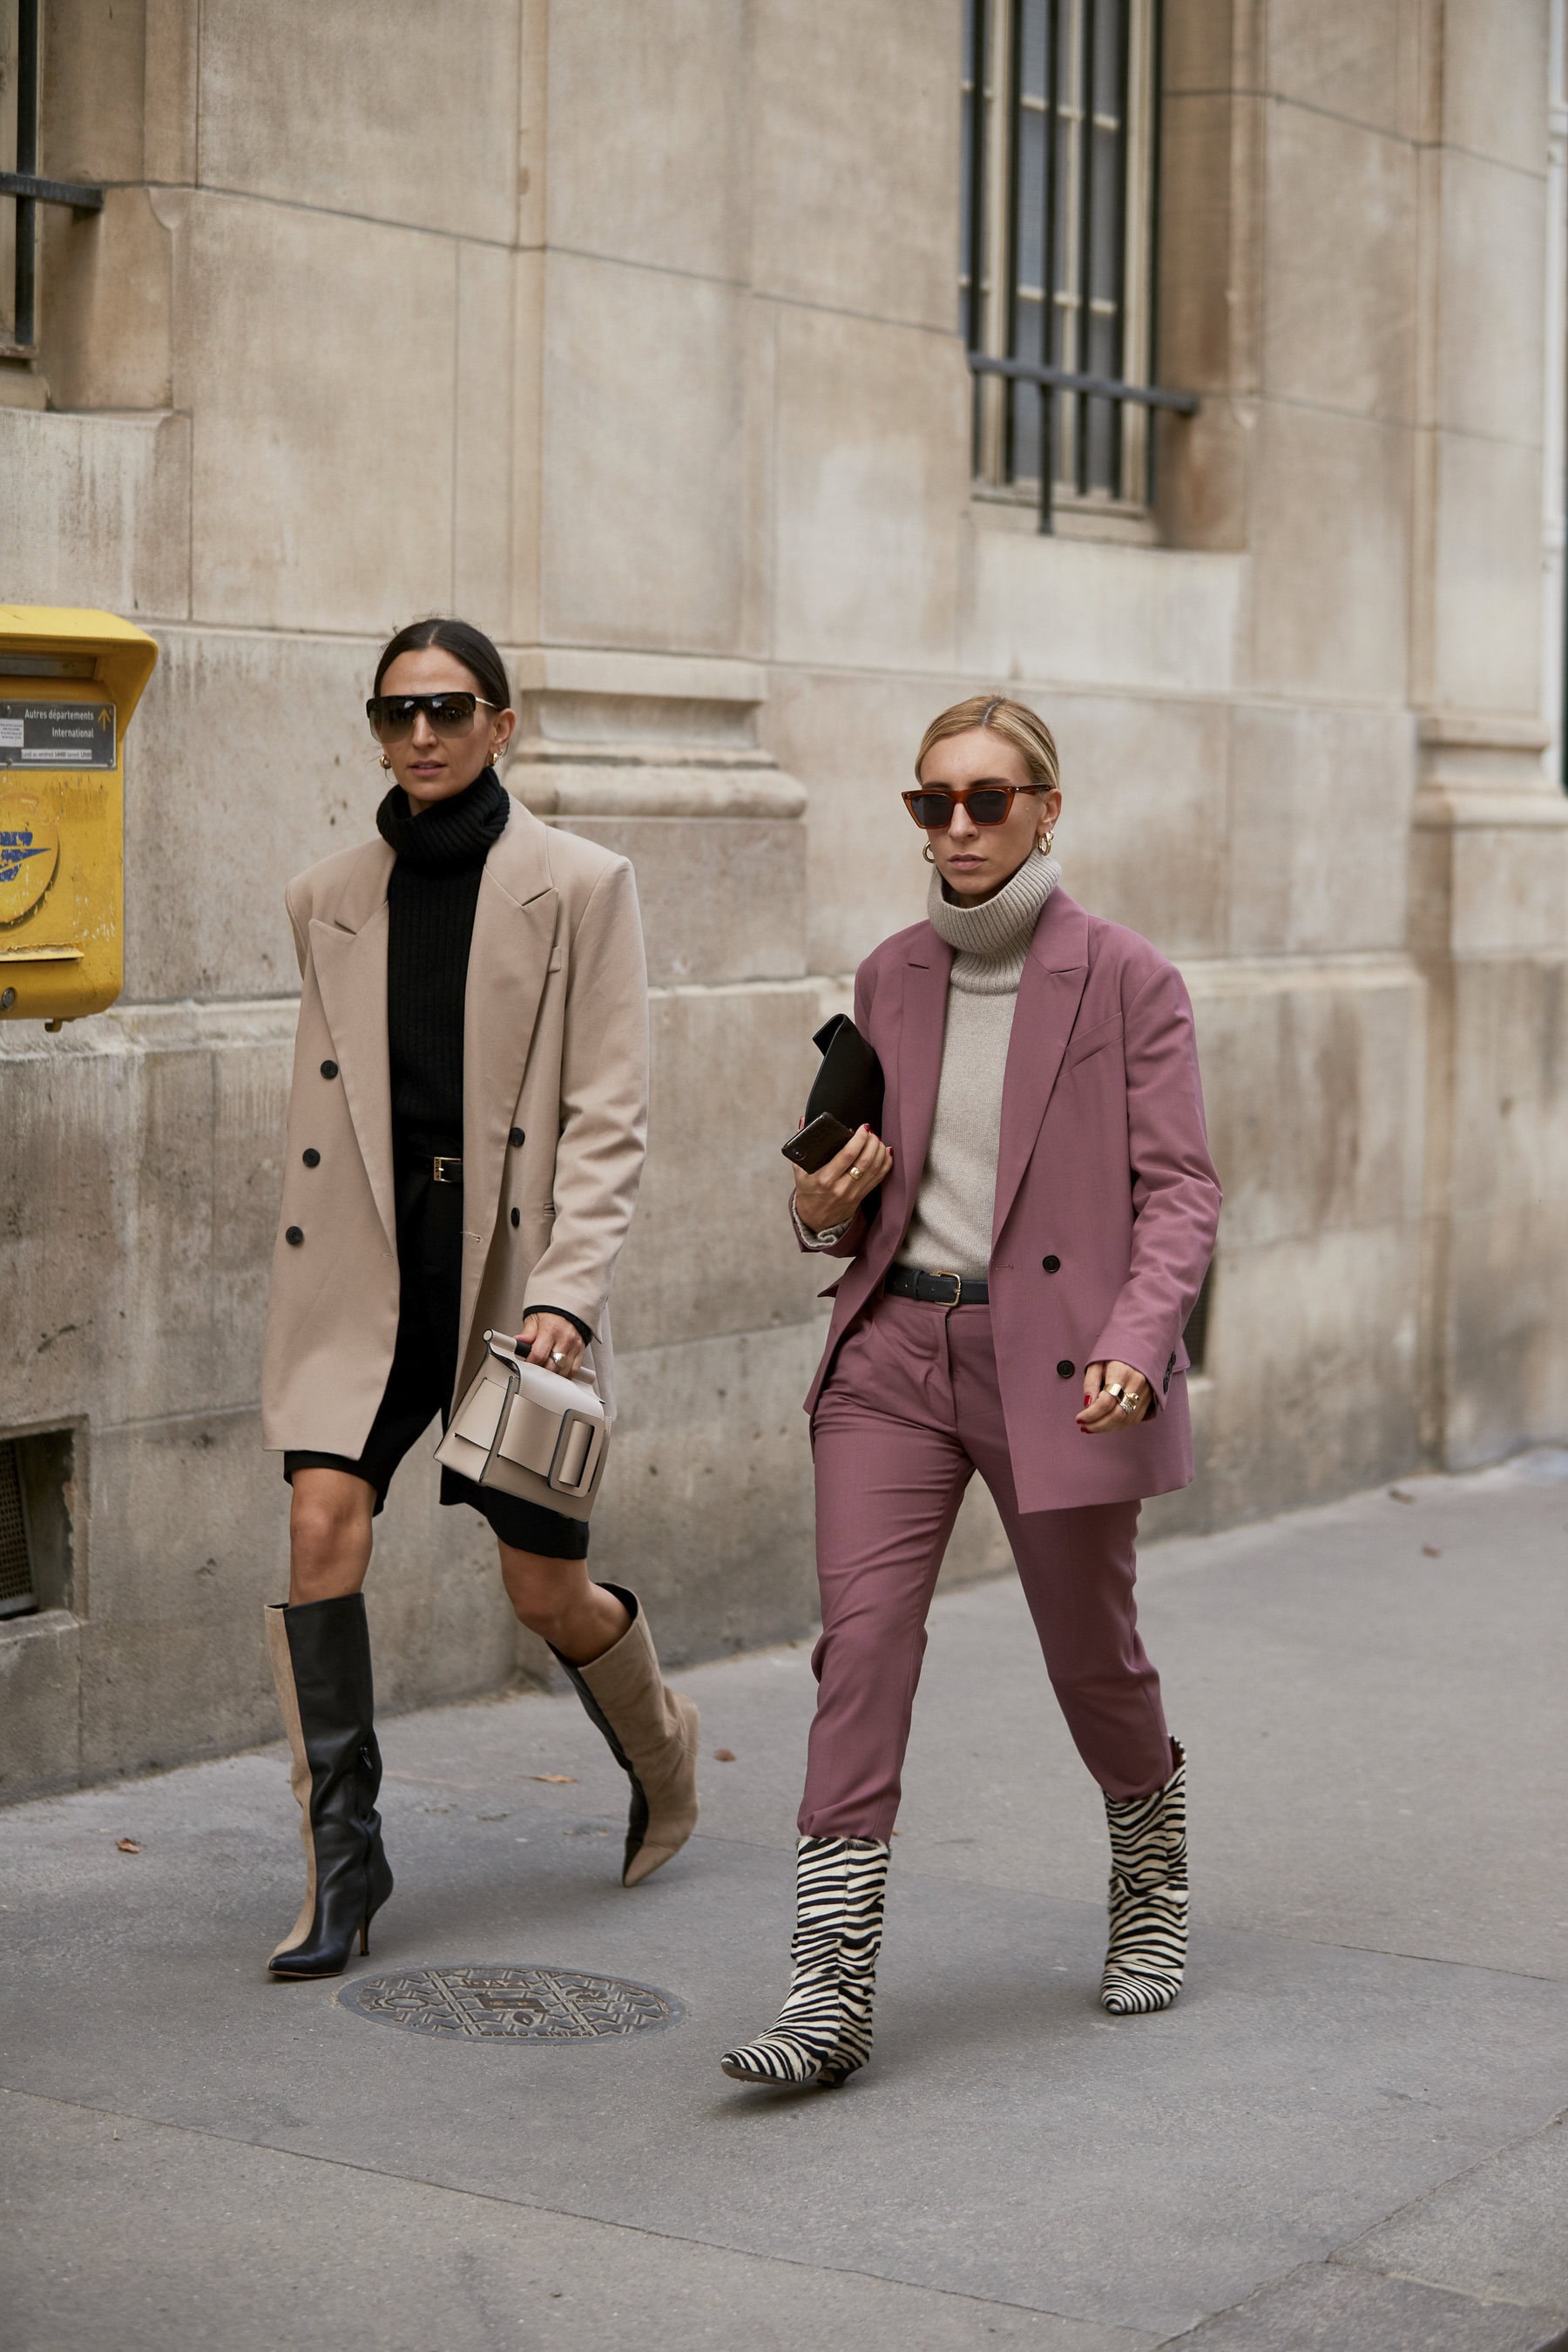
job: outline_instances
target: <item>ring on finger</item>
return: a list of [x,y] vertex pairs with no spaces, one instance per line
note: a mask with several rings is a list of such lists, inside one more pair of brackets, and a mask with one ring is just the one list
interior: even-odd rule
[[1130,1415],[1135,1414],[1139,1410],[1143,1400],[1140,1392],[1123,1392],[1121,1397],[1119,1409],[1124,1413]]
[[1108,1381],[1105,1384],[1105,1392],[1117,1400],[1119,1403],[1125,1403],[1126,1391],[1121,1383],[1113,1381]]

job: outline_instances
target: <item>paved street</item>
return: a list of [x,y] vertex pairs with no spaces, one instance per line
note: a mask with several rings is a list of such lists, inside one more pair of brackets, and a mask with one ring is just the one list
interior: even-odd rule
[[[944,1596],[935,1613],[892,1876],[873,2065],[838,2094],[770,2097],[726,2083],[718,2053],[770,2019],[784,1987],[793,1817],[812,1688],[805,1643],[680,1675],[704,1710],[703,1823],[683,1857],[636,1893],[616,1885],[624,1789],[574,1698],[528,1696],[388,1720],[384,1808],[398,1891],[345,1980],[270,1985],[261,1962],[295,1915],[301,1868],[280,1748],[2,1814],[0,2342],[11,2352],[674,2352],[693,2346],[1145,2352],[1194,2331],[1197,2352],[1534,2352],[1568,2328],[1568,1896],[1563,1864],[1568,1454],[1545,1454],[1466,1479],[1423,1478],[1293,1518],[1149,1551],[1143,1621],[1190,1762],[1195,1947],[1187,1992],[1169,2016],[1112,2023],[1096,2007],[1106,1855],[1098,1797],[1066,1744],[1011,1580]],[[467,1962],[549,1964],[623,1976],[674,1997],[684,2014],[664,2031],[549,2045],[399,2032],[343,2005],[344,1990],[376,1975]]]

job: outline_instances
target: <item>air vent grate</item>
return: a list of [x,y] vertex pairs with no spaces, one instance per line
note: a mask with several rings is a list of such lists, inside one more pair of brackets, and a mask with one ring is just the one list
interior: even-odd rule
[[15,1441],[0,1441],[0,1619],[32,1612],[37,1605],[33,1581],[16,1446]]

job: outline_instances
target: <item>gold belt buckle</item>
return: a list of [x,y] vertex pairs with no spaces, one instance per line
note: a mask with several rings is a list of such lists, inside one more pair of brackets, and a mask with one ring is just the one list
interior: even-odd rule
[[463,1160],[458,1155],[438,1155],[432,1158],[432,1181],[437,1183],[461,1183],[463,1180]]
[[963,1277],[955,1272],[946,1269],[933,1269],[929,1278],[939,1280],[952,1280],[954,1285],[954,1293],[951,1301],[936,1301],[955,1307],[962,1303],[962,1286]]

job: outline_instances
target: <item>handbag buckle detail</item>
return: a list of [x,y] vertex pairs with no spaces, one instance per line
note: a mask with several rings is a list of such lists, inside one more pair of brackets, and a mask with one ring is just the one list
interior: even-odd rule
[[[591,1485],[596,1464],[595,1438],[600,1425],[592,1416],[569,1409],[563,1414],[550,1467],[546,1475],[546,1484],[552,1490],[575,1496],[583,1496]],[[568,1456],[574,1433],[580,1427],[587,1431],[587,1441],[576,1477],[568,1479],[563,1474],[563,1465]]]

